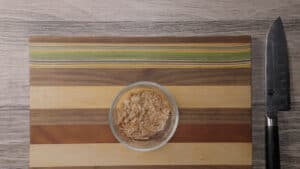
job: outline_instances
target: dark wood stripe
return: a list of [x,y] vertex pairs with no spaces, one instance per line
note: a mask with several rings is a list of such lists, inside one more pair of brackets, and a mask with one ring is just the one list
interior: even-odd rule
[[195,124],[185,124],[183,125],[179,125],[174,136],[171,140],[171,142],[251,142],[251,125],[249,124],[199,124],[201,125]]
[[31,109],[30,112],[30,125],[54,125],[85,124],[108,124],[108,117],[109,109]]
[[38,36],[30,37],[29,42],[32,43],[87,43],[250,43],[251,41],[251,37],[246,35],[244,36],[227,36],[205,37],[60,37]]
[[179,69],[169,68],[143,68],[121,69],[103,69],[99,68],[91,69],[69,68],[30,68],[30,81],[32,86],[71,85],[126,85],[138,81],[153,81],[165,85],[250,85],[250,76],[251,70],[248,68],[225,68],[215,69],[193,68],[189,69],[183,68]]
[[186,124],[251,124],[251,109],[249,108],[197,108],[184,108],[186,109],[179,108],[180,118],[180,119],[179,123]]
[[189,165],[191,166],[185,165],[179,165],[175,166],[173,165],[170,165],[166,166],[103,166],[85,167],[86,166],[78,167],[32,167],[29,169],[250,169],[253,167],[249,165],[208,165],[194,165],[196,166]]
[[[51,125],[90,124],[108,124],[108,115],[109,109],[30,109],[30,125]],[[180,124],[251,124],[251,109],[235,108],[224,108],[220,109],[216,108],[208,108],[204,109],[194,108],[188,109],[179,109],[180,115]]]
[[[30,144],[60,144],[83,143],[113,143],[117,142],[117,141],[112,134],[110,129],[108,125],[55,125],[50,126],[30,126]],[[207,124],[203,125],[199,124],[182,124],[178,126],[175,134],[171,140],[171,142],[251,142],[251,124]]]

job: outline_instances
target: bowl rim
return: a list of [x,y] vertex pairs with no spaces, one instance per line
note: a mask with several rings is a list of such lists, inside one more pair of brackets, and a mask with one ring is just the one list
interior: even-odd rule
[[[114,98],[111,106],[109,112],[109,125],[114,136],[120,143],[124,145],[128,148],[136,151],[145,152],[155,150],[160,148],[168,143],[175,133],[178,126],[179,120],[179,113],[177,104],[175,99],[167,89],[161,85],[157,83],[148,81],[139,81],[130,84],[122,89]],[[149,148],[138,148],[130,145],[125,141],[119,137],[113,125],[113,112],[114,108],[116,105],[119,98],[126,92],[131,89],[142,85],[146,86],[155,87],[162,91],[165,94],[172,104],[175,111],[175,121],[174,126],[171,131],[167,137],[167,138],[157,145]]]

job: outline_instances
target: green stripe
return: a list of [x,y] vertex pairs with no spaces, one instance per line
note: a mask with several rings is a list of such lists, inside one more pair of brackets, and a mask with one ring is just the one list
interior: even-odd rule
[[56,61],[67,60],[71,61],[75,60],[82,61],[91,61],[122,60],[153,60],[157,61],[162,60],[183,60],[208,61],[233,61],[246,60],[250,59],[250,51],[243,52],[223,53],[218,52],[214,53],[198,52],[193,53],[185,52],[156,52],[124,51],[113,52],[111,51],[106,52],[92,51],[77,52],[73,51],[67,52],[60,52],[56,51],[52,52],[44,52],[30,51],[32,61]]

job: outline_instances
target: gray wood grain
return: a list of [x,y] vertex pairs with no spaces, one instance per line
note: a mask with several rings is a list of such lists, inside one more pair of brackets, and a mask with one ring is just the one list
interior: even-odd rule
[[264,87],[264,60],[265,36],[273,19],[280,15],[283,19],[287,37],[290,57],[292,102],[292,111],[280,113],[280,140],[282,164],[282,168],[287,169],[300,168],[300,47],[300,0],[278,0],[217,0],[188,0],[184,1],[178,0],[151,0],[147,1],[137,0],[121,1],[97,0],[59,0],[47,1],[33,0],[29,2],[22,1],[0,0],[0,169],[28,168],[29,162],[28,150],[29,146],[29,70],[28,37],[33,35],[92,36],[197,36],[250,34],[253,38],[252,46],[253,66],[252,74],[253,108],[253,160],[255,169],[264,169],[264,99],[263,95]]

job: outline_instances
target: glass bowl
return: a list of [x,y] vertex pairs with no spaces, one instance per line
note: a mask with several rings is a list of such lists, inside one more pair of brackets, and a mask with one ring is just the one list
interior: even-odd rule
[[[162,86],[158,84],[153,82],[141,81],[142,82],[137,82],[129,85],[120,91],[114,99],[109,113],[109,124],[113,134],[118,141],[130,149],[143,152],[157,149],[163,146],[171,139],[175,132],[178,124],[179,116],[178,108],[176,104],[176,102],[173,96]],[[155,137],[148,140],[144,140],[140,141],[130,139],[122,135],[119,130],[116,121],[116,112],[115,110],[120,98],[125,94],[131,90],[135,88],[140,88],[138,87],[159,89],[160,92],[165,95],[171,105],[172,110],[170,116],[167,121],[165,129],[161,132]]]

